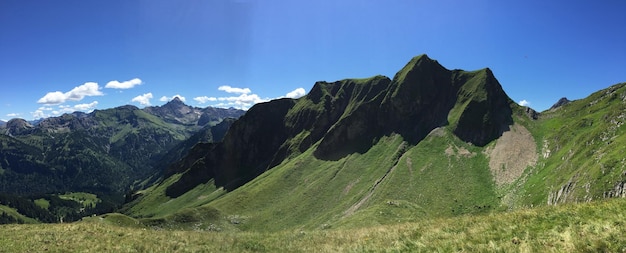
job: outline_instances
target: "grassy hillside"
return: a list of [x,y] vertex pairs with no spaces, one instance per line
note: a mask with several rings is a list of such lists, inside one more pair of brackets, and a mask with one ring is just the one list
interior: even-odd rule
[[412,59],[392,80],[383,76],[316,83],[308,95],[297,100],[282,99],[255,106],[231,128],[222,143],[201,147],[180,162],[169,178],[146,190],[122,212],[137,218],[171,219],[183,208],[209,208],[236,221],[231,228],[248,231],[277,231],[294,229],[345,228],[394,224],[411,221],[510,210],[535,206],[587,201],[626,195],[626,161],[623,157],[626,140],[623,124],[626,117],[626,85],[617,85],[593,94],[589,97],[537,115],[529,109],[515,104],[506,94],[489,68],[476,71],[448,70],[423,54]]
[[621,252],[625,250],[626,216],[622,211],[626,206],[626,198],[581,204],[567,204],[554,207],[548,206],[531,209],[522,209],[510,212],[460,216],[456,217],[418,220],[414,222],[349,229],[301,230],[297,229],[278,232],[214,232],[198,229],[191,231],[157,229],[139,224],[131,218],[118,215],[90,218],[78,223],[62,224],[0,225],[0,243],[3,251],[16,252],[82,252],[86,251],[95,252],[370,252],[451,252],[455,251],[476,252]]
[[356,153],[336,161],[327,161],[315,158],[313,148],[280,164],[249,183],[230,193],[216,187],[210,182],[198,186],[177,198],[166,197],[164,190],[177,176],[172,177],[146,190],[146,195],[136,204],[132,205],[124,212],[136,217],[166,218],[180,209],[206,205],[219,209],[225,216],[238,217],[236,228],[244,230],[280,230],[297,227],[308,229],[335,227],[348,227],[394,223],[419,220],[424,218],[486,212],[499,207],[496,191],[483,149],[467,144],[456,138],[447,129],[438,129],[416,146],[410,146],[398,135],[384,137],[364,154]]
[[520,199],[524,205],[553,204],[568,202],[579,202],[590,201],[608,197],[621,197],[626,196],[624,188],[626,181],[626,159],[624,155],[626,140],[626,83],[622,83],[594,93],[588,97],[542,113],[538,121],[530,128],[537,142],[540,157],[537,166],[527,172],[527,181],[521,186]]
[[[210,204],[226,214],[246,217],[238,226],[242,229],[265,230],[278,230],[296,227],[311,229],[320,227],[377,225],[419,220],[428,217],[458,215],[468,213],[479,213],[496,208],[499,204],[485,158],[480,149],[462,142],[444,129],[439,129],[437,133],[431,135],[414,147],[410,146],[398,135],[384,137],[364,154],[356,153],[336,161],[326,161],[315,158],[312,149],[270,170],[244,186],[219,198]],[[454,148],[452,152],[446,154],[447,148]]]
[[[134,217],[167,218],[179,209],[207,205],[228,216],[238,217],[236,227],[243,230],[266,230],[275,231],[294,228],[345,227],[397,223],[432,217],[445,217],[500,209],[499,190],[492,177],[488,150],[507,124],[513,124],[513,117],[525,117],[521,111],[514,115],[511,107],[517,107],[506,95],[489,69],[470,72],[446,69],[423,54],[412,59],[392,80],[383,76],[316,83],[308,95],[297,100],[279,100],[255,106],[231,128],[222,143],[191,153],[171,177],[142,192],[142,196],[123,211]],[[229,181],[243,185],[235,189]]]
[[0,216],[0,224],[7,223],[21,223],[30,224],[39,223],[38,221],[29,217],[27,217],[21,214],[15,209],[8,206],[2,205],[0,205]]

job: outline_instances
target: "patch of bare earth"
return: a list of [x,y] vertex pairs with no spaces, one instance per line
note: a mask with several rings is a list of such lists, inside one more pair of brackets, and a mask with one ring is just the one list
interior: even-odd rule
[[457,158],[466,157],[470,157],[470,158],[476,155],[476,154],[470,151],[463,147],[457,147],[456,145],[450,144],[446,149],[444,152],[448,157],[452,156],[456,156]]
[[486,150],[489,160],[489,166],[493,176],[497,185],[510,184],[520,177],[528,166],[533,166],[537,163],[538,155],[536,145],[534,139],[529,131],[524,127],[518,124],[511,125],[509,131],[503,133],[501,137],[497,140],[495,145],[492,149]]
[[353,181],[347,185],[344,189],[342,193],[344,196],[348,194],[351,189],[352,189],[354,185],[360,181],[360,179],[356,179],[358,180]]
[[433,136],[440,137],[445,136],[445,131],[443,127],[438,127],[434,129],[427,135],[429,136]]

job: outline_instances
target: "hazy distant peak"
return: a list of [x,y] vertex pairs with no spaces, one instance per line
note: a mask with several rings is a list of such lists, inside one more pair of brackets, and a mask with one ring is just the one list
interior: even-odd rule
[[571,101],[566,98],[567,97],[563,97],[559,99],[555,104],[550,107],[550,110],[558,108],[571,102]]

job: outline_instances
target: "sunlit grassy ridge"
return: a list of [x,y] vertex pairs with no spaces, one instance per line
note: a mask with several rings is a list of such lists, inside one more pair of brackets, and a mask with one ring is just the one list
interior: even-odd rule
[[[364,154],[353,154],[336,161],[328,161],[317,159],[312,155],[313,149],[291,158],[247,184],[232,192],[216,189],[212,182],[200,185],[176,198],[167,197],[163,192],[170,180],[178,180],[176,175],[146,190],[147,194],[138,202],[129,206],[124,212],[134,217],[170,220],[183,208],[214,208],[222,214],[236,220],[235,224],[224,224],[213,222],[221,229],[231,229],[265,231],[278,231],[286,229],[310,229],[336,227],[360,227],[420,220],[425,218],[487,212],[500,206],[482,148],[475,147],[453,137],[449,131],[443,128],[438,130],[416,146],[409,146],[400,135],[387,136],[382,138]],[[208,226],[210,222],[198,220],[204,226]]]
[[594,93],[584,99],[573,101],[555,110],[543,112],[539,120],[533,124],[529,124],[529,129],[535,137],[540,153],[540,159],[536,167],[528,171],[527,181],[521,188],[520,200],[527,205],[535,205],[539,204],[587,201],[624,194],[623,190],[619,186],[626,182],[624,150],[626,146],[626,83],[621,83]]
[[66,224],[0,225],[0,250],[6,252],[203,252],[423,252],[621,252],[626,250],[626,216],[623,211],[626,206],[626,198],[580,204],[567,204],[554,207],[543,207],[496,213],[420,220],[415,222],[346,229],[287,230],[278,232],[217,232],[200,229],[193,231],[165,230],[135,223],[134,219],[118,215],[110,215],[105,218],[95,217],[76,223]]

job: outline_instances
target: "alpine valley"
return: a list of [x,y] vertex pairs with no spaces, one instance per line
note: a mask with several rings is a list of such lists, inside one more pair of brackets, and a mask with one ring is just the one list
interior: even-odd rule
[[[49,222],[75,220],[81,216],[106,211],[111,211],[124,202],[124,194],[135,187],[141,187],[142,183],[150,182],[162,175],[166,164],[179,160],[195,143],[220,140],[234,120],[245,112],[236,109],[198,108],[187,106],[176,97],[166,105],[141,109],[130,105],[104,110],[97,110],[88,114],[79,112],[43,119],[33,124],[22,119],[12,119],[0,128],[0,194],[0,204],[6,205],[41,221]],[[27,202],[37,202],[38,206]]]
[[[10,120],[2,127],[0,161],[0,191],[21,196],[44,195],[30,198],[34,203],[48,195],[81,192],[119,203],[113,196],[126,195],[125,204],[112,213],[88,219],[66,228],[95,229],[100,226],[140,237],[140,229],[173,230],[189,233],[217,232],[209,235],[212,244],[194,249],[212,251],[274,251],[316,249],[323,251],[436,251],[499,251],[544,249],[549,246],[558,251],[585,250],[622,250],[625,215],[620,211],[626,204],[621,198],[626,197],[626,83],[616,84],[580,100],[561,99],[551,109],[541,112],[519,105],[508,97],[490,69],[472,71],[448,70],[425,54],[412,58],[392,79],[384,76],[315,83],[307,95],[298,99],[283,98],[255,105],[242,116],[242,111],[188,107],[175,99],[164,106],[141,109],[130,106],[45,119],[35,125],[19,119]],[[172,244],[143,245],[144,250],[176,250]],[[193,245],[196,234],[187,234],[186,241]]]

